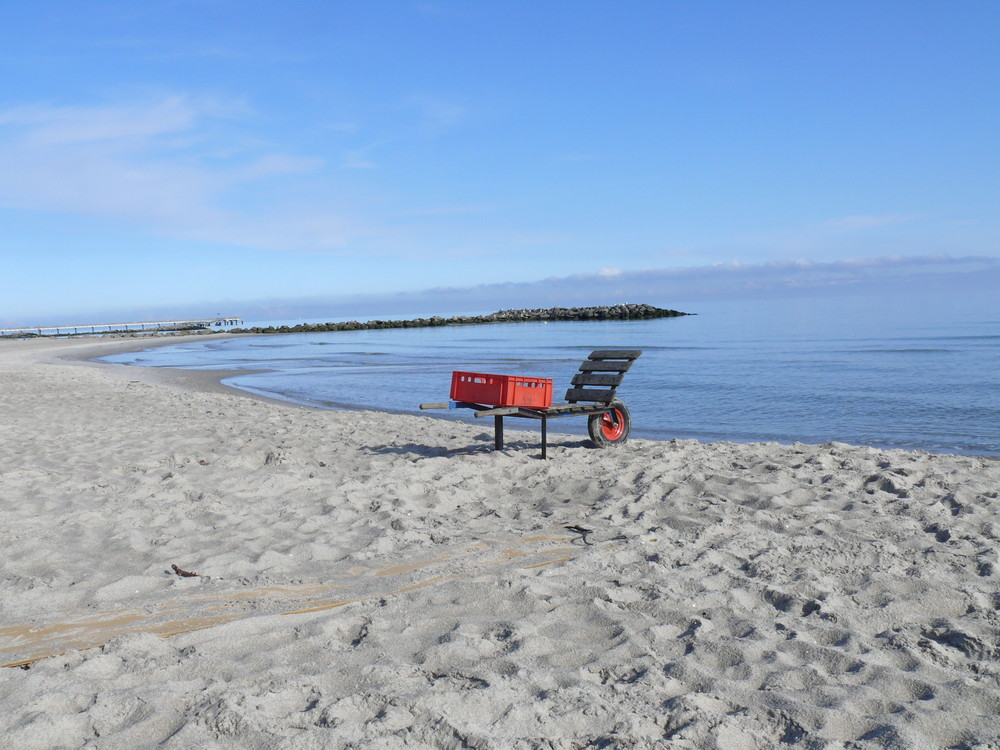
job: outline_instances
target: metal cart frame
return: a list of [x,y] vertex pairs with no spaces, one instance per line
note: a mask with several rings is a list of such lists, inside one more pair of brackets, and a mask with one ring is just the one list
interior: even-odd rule
[[473,409],[475,418],[494,416],[495,450],[502,450],[504,441],[504,417],[513,417],[539,420],[541,425],[541,458],[547,459],[547,431],[549,419],[570,416],[589,416],[588,429],[593,443],[602,448],[622,444],[627,440],[631,429],[631,415],[623,402],[616,397],[616,391],[626,373],[643,350],[595,350],[581,364],[578,372],[573,378],[565,397],[566,403],[556,404],[543,408],[516,406],[499,406],[462,401],[420,404],[420,409]]

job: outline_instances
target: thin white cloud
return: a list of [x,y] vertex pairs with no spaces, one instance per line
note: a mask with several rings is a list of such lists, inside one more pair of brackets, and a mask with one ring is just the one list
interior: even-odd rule
[[467,119],[469,112],[468,108],[437,95],[422,92],[412,94],[406,98],[404,103],[405,107],[415,110],[418,116],[418,121],[421,128],[435,134],[454,129]]
[[343,163],[340,166],[341,169],[372,169],[378,166],[365,156],[363,150],[353,150],[346,153]]
[[871,214],[836,217],[808,224],[748,233],[737,239],[737,244],[744,248],[753,247],[766,248],[769,253],[796,254],[807,254],[830,248],[832,243],[842,243],[845,235],[852,235],[851,242],[861,241],[868,236],[874,237],[888,229],[921,220],[922,216],[918,214]]
[[430,304],[446,309],[467,310],[504,307],[611,304],[622,300],[667,306],[710,300],[768,298],[779,296],[797,297],[834,294],[903,292],[911,296],[933,288],[964,289],[992,289],[1000,280],[1000,259],[987,257],[954,258],[942,255],[915,257],[893,256],[831,262],[795,261],[752,264],[730,263],[707,266],[626,271],[608,276],[602,268],[590,273],[523,283],[486,284],[467,288],[442,288],[386,297],[359,297],[350,301],[359,310],[365,303],[372,311],[387,303],[394,304],[396,310],[426,310]]
[[202,225],[177,229],[177,235],[182,238],[203,241],[210,241],[271,250],[284,250],[292,248],[303,253],[324,253],[343,250],[356,240],[375,232],[356,219],[346,219],[331,212],[306,208],[286,208],[266,211],[249,221],[241,214],[220,212]]
[[344,121],[331,123],[325,126],[328,131],[339,133],[353,134],[358,132],[360,128],[359,124],[355,122]]
[[123,222],[151,234],[269,249],[335,250],[344,246],[348,238],[368,231],[332,206],[317,205],[314,199],[296,205],[293,197],[276,206],[261,200],[235,211],[233,197],[246,189],[323,170],[324,160],[285,153],[255,139],[247,126],[248,109],[240,103],[172,95],[143,101],[85,107],[33,105],[0,109],[0,206],[15,209],[77,214]]
[[[341,187],[351,178],[344,171],[377,168],[371,153],[387,143],[451,131],[465,120],[468,109],[444,98],[422,92],[408,97],[402,108],[410,110],[411,124],[404,135],[399,132],[346,152],[341,162],[283,151],[258,134],[253,111],[244,101],[161,93],[154,96],[87,106],[35,104],[0,108],[0,208],[78,215],[113,222],[123,229],[156,236],[230,244],[259,249],[333,253],[380,252],[407,256],[427,251],[413,240],[431,231],[452,235],[451,228],[427,227],[404,209],[375,204],[373,218]],[[435,242],[436,253],[467,252],[475,237],[465,236]]]
[[583,153],[566,153],[562,154],[556,154],[553,158],[556,162],[565,163],[583,163],[596,161],[599,157],[595,154]]
[[891,214],[887,215],[868,215],[850,216],[834,219],[815,226],[819,229],[834,234],[838,234],[866,230],[879,227],[903,224],[919,219],[919,215],[910,215]]
[[147,104],[135,104],[94,107],[56,107],[36,105],[16,107],[0,112],[0,125],[20,132],[24,144],[35,147],[85,143],[116,142],[146,138],[191,128],[198,116],[198,108],[184,97],[175,96]]
[[235,172],[234,176],[238,179],[246,179],[253,180],[274,175],[307,173],[319,170],[323,165],[323,159],[299,157],[287,154],[266,154],[257,158],[245,167]]
[[[227,308],[240,310],[246,319],[339,317],[361,315],[377,316],[426,314],[430,311],[487,312],[501,308],[598,305],[625,302],[651,304],[696,313],[702,301],[786,297],[811,298],[822,295],[879,294],[902,294],[911,299],[929,291],[992,292],[1000,285],[1000,258],[980,257],[951,257],[938,255],[916,257],[896,256],[807,264],[793,263],[728,264],[693,267],[630,270],[609,277],[599,270],[589,273],[522,283],[506,282],[464,287],[447,287],[397,293],[341,295],[337,297],[285,298],[225,301]],[[179,309],[152,306],[136,317],[181,316]],[[203,312],[207,305],[191,305],[188,311],[192,316]],[[309,229],[338,232],[334,224]],[[9,320],[9,325],[21,325],[23,321]],[[213,309],[221,303],[211,302]]]
[[423,217],[439,217],[473,215],[481,215],[495,211],[497,207],[491,204],[483,203],[479,204],[440,205],[423,208],[416,208],[407,210],[401,213],[406,216]]
[[[246,317],[254,308],[281,307],[284,317],[332,317],[356,315],[403,316],[437,310],[480,312],[512,307],[580,306],[626,302],[645,303],[697,313],[701,301],[785,297],[814,297],[820,295],[879,294],[903,293],[909,297],[931,290],[992,290],[1000,280],[1000,259],[986,257],[894,256],[846,261],[803,263],[798,262],[734,263],[705,266],[633,270],[607,275],[602,268],[590,273],[520,283],[514,282],[492,283],[468,287],[444,287],[391,294],[361,294],[327,298],[257,300],[239,303]],[[261,311],[257,316],[263,320],[269,315]]]

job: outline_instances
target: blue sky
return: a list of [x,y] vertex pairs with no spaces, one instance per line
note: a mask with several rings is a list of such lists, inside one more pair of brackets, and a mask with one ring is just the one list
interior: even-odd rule
[[140,317],[269,309],[322,316],[324,309],[379,313],[381,305],[433,313],[435,300],[462,299],[484,311],[520,302],[539,306],[641,293],[634,301],[677,306],[701,298],[738,296],[784,284],[873,290],[872,277],[994,283],[1000,258],[1000,3],[984,1],[749,2],[342,2],[215,0],[53,2],[4,3],[0,13],[0,324],[69,322],[117,312]]

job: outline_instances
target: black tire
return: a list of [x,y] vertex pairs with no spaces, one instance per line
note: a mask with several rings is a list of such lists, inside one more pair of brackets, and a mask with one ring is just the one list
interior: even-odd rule
[[611,403],[608,411],[591,415],[588,420],[588,430],[592,441],[599,449],[624,444],[628,439],[631,428],[631,418],[629,410],[623,402],[616,400]]

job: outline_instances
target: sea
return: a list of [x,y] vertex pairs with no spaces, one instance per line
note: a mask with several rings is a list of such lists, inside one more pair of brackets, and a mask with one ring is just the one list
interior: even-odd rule
[[[139,366],[247,371],[225,378],[225,383],[256,394],[331,409],[372,409],[478,422],[469,410],[420,411],[419,403],[446,402],[453,370],[553,378],[557,402],[589,351],[608,347],[643,350],[617,392],[633,414],[632,436],[659,440],[828,442],[973,455],[1000,456],[1000,305],[991,295],[938,297],[836,297],[702,302],[676,307],[693,315],[645,321],[538,322],[212,338],[106,357],[102,361]],[[549,423],[553,433],[586,434],[586,418],[569,417]],[[293,325],[296,321],[250,321],[246,325]],[[535,423],[517,420],[509,426],[536,429]]]

